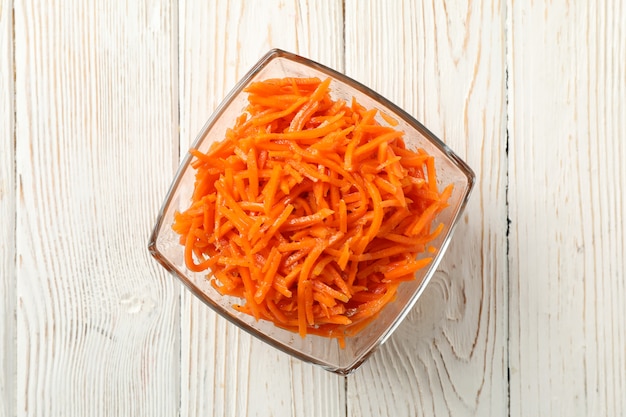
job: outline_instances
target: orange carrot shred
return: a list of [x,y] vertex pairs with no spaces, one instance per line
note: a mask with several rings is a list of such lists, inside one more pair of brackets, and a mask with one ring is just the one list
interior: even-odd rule
[[189,208],[175,214],[172,228],[180,237],[186,266],[190,271],[206,273],[211,285],[222,295],[239,299],[232,307],[236,310],[300,334],[336,338],[340,346],[370,323],[385,306],[394,300],[401,281],[414,279],[416,272],[428,266],[437,250],[433,242],[445,228],[437,219],[454,190],[451,184],[439,189],[435,158],[421,149],[407,149],[397,119],[377,109],[366,109],[355,100],[333,100],[330,79],[291,77],[254,82],[247,87],[248,105],[224,136],[224,140],[213,143],[206,152],[191,148],[192,166],[197,173]]

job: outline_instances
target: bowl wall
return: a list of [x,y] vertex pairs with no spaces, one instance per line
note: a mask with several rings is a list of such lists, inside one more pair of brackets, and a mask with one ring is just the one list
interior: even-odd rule
[[297,334],[277,327],[269,322],[255,319],[232,308],[240,300],[219,294],[210,284],[203,273],[193,273],[185,267],[183,247],[179,243],[179,235],[172,230],[175,212],[186,210],[191,200],[196,171],[190,166],[191,156],[187,154],[180,166],[160,211],[149,244],[152,255],[168,270],[176,276],[198,297],[218,313],[238,326],[275,347],[303,360],[314,363],[334,372],[346,374],[354,370],[378,347],[387,339],[408,313],[424,290],[443,256],[455,226],[465,206],[474,182],[474,175],[470,168],[443,143],[411,116],[381,96],[355,81],[331,69],[296,55],[278,50],[272,50],[258,62],[238,84],[206,123],[191,147],[207,152],[212,142],[223,140],[226,129],[232,126],[247,104],[247,95],[241,91],[252,82],[271,78],[294,77],[308,77],[331,78],[331,95],[333,99],[343,99],[349,102],[353,97],[366,108],[376,108],[397,119],[399,124],[396,128],[405,132],[405,142],[409,149],[421,148],[435,157],[440,188],[453,182],[454,189],[447,208],[439,214],[435,223],[444,223],[444,230],[432,244],[436,250],[433,261],[429,266],[418,271],[415,280],[401,284],[395,300],[387,305],[371,323],[353,337],[346,338],[345,348],[341,349],[336,340],[313,335],[302,338]]

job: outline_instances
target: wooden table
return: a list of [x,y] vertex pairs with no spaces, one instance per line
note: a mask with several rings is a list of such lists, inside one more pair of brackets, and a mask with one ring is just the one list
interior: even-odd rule
[[[578,1],[357,1],[208,1],[204,0],[82,1],[1,0],[0,17],[0,416],[372,416],[626,416],[626,162],[626,5],[622,0]],[[478,180],[464,219],[436,276],[409,317],[389,341],[357,372],[344,378],[290,358],[239,331],[195,299],[148,255],[147,242],[155,217],[180,160],[199,129],[224,96],[257,59],[274,46],[313,58],[365,83],[412,113],[465,159],[476,172]]]

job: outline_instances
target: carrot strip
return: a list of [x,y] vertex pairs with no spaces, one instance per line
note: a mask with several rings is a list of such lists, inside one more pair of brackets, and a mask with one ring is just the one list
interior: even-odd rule
[[302,280],[297,287],[297,303],[298,316],[297,314],[298,322],[298,332],[301,337],[305,337],[307,333],[307,317],[306,296],[307,286],[310,281]]
[[354,150],[353,158],[361,156],[370,152],[374,152],[381,144],[386,143],[392,140],[402,136],[403,133],[398,131],[394,131],[386,134],[381,135],[365,144],[358,147]]
[[429,264],[432,260],[432,258],[424,258],[418,261],[408,262],[409,263],[404,262],[397,266],[384,273],[384,277],[388,280],[393,280],[405,276],[409,275],[413,275],[416,271],[424,267]]
[[[314,300],[319,302],[323,307],[334,307],[337,303],[335,299],[335,298],[323,293],[315,291],[314,293],[313,291],[313,298]],[[329,311],[327,308],[323,310],[324,315],[328,317],[330,314],[329,315]]]
[[344,199],[339,200],[339,230],[344,233],[347,233],[347,210],[346,203]]
[[315,290],[325,294],[345,303],[349,302],[349,297],[346,295],[338,291],[333,289],[327,285],[320,281],[313,281],[313,287]]
[[250,119],[250,123],[257,125],[264,125],[273,121],[284,117],[292,113],[305,103],[306,103],[307,99],[305,96],[294,103],[288,108],[284,110],[260,116]]
[[[304,286],[305,290],[304,294],[305,308],[305,315],[308,326],[313,326],[315,323],[315,315],[313,309],[313,292],[311,282],[307,280],[303,282],[307,285]],[[306,333],[306,328],[304,330]]]
[[267,260],[265,264],[269,266],[263,277],[262,283],[258,286],[254,296],[254,301],[258,304],[264,301],[268,291],[272,286],[274,276],[278,270],[280,265],[281,255],[275,246],[273,247]]
[[334,214],[333,210],[326,208],[322,208],[321,210],[313,214],[296,218],[291,219],[285,223],[285,227],[283,229],[286,231],[291,231],[310,227],[321,222],[325,219],[329,217]]
[[251,147],[247,155],[247,163],[249,182],[249,188],[248,201],[256,201],[257,195],[258,197],[259,185],[258,168],[256,150],[254,147]]
[[431,157],[426,160],[426,163],[428,178],[429,189],[432,191],[437,192],[437,179],[436,172],[434,164],[434,159],[435,158]]
[[280,165],[276,164],[272,169],[270,178],[263,190],[263,194],[265,199],[264,208],[267,215],[273,205],[273,204],[276,193],[278,187],[278,183],[281,172]]
[[398,125],[399,123],[397,120],[385,112],[381,111],[380,112],[381,117],[389,124],[389,125],[394,127]]
[[381,206],[382,200],[379,189],[375,185],[374,181],[367,181],[366,184],[366,188],[370,195],[372,199],[372,206],[373,216],[372,221],[368,230],[365,237],[368,243],[372,240],[380,228],[383,222],[384,212]]

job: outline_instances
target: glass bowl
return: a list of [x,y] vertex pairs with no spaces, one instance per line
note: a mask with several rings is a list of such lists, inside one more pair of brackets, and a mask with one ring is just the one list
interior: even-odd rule
[[355,335],[345,339],[345,346],[341,348],[335,339],[308,334],[304,339],[296,333],[277,327],[272,322],[257,320],[232,308],[242,300],[217,293],[206,278],[206,273],[194,273],[186,268],[184,260],[184,248],[179,243],[179,235],[172,230],[175,212],[184,210],[190,205],[196,171],[191,167],[191,154],[187,154],[180,166],[158,215],[149,243],[149,250],[159,263],[184,283],[193,294],[222,316],[237,326],[273,346],[297,358],[320,366],[330,371],[344,375],[354,371],[379,347],[385,342],[405,317],[423,292],[442,258],[468,200],[475,178],[471,169],[441,141],[410,115],[367,87],[334,70],[312,61],[285,51],[274,49],[267,53],[243,78],[221,104],[203,127],[191,148],[206,152],[213,141],[223,140],[226,129],[232,126],[247,104],[247,95],[243,91],[250,83],[271,78],[294,77],[306,77],[331,78],[331,95],[334,100],[341,98],[349,102],[354,97],[364,107],[377,109],[396,119],[400,123],[395,127],[405,132],[404,140],[409,149],[422,148],[436,159],[439,186],[454,183],[454,191],[448,201],[449,206],[438,215],[435,223],[442,222],[445,228],[431,244],[436,250],[431,263],[417,272],[414,280],[402,283],[398,290],[395,300],[391,302],[363,329]]

